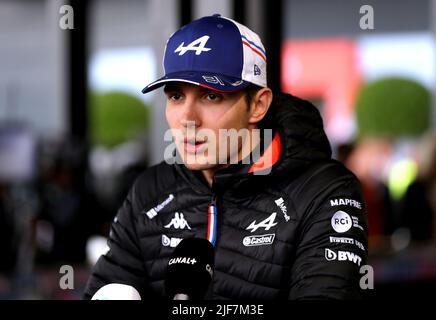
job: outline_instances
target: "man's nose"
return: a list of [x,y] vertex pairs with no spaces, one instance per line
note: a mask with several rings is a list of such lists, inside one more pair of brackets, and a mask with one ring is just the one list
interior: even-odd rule
[[201,120],[194,100],[188,99],[187,98],[186,102],[183,107],[184,109],[182,114],[180,118],[180,122],[182,126],[187,127],[199,127],[201,124]]

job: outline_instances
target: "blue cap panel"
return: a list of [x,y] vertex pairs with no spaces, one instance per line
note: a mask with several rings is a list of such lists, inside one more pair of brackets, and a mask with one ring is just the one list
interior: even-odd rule
[[213,16],[199,19],[182,28],[175,33],[168,41],[165,53],[164,65],[166,75],[173,73],[190,71],[203,72],[223,75],[241,79],[243,64],[243,50],[240,32],[236,26],[229,20]]

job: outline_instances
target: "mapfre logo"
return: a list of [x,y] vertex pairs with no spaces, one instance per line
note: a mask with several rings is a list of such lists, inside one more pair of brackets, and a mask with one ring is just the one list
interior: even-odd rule
[[362,259],[361,257],[356,254],[352,252],[346,251],[338,251],[336,252],[330,249],[326,248],[325,249],[325,257],[327,261],[336,261],[334,260],[341,261],[349,261],[354,263],[360,266]]
[[199,55],[203,52],[206,52],[211,50],[211,48],[206,48],[205,46],[210,37],[206,35],[205,35],[193,41],[185,47],[183,41],[179,46],[174,52],[175,53],[179,53],[179,57],[180,56],[184,55],[187,51],[195,51],[195,55]]
[[350,206],[354,207],[358,209],[362,209],[362,204],[358,201],[353,199],[341,198],[337,198],[339,199],[334,199],[330,200],[330,205],[333,206],[339,206],[343,205],[346,206]]
[[255,232],[256,230],[260,228],[264,228],[267,231],[271,228],[277,225],[277,222],[275,222],[276,214],[276,212],[274,212],[267,218],[256,224],[256,220],[251,223],[246,229],[246,230],[250,230],[251,232]]

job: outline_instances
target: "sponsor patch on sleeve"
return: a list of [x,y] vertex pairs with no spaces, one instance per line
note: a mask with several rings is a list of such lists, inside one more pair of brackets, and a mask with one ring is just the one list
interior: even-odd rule
[[355,245],[360,249],[364,251],[365,251],[365,249],[362,243],[359,241],[355,239],[347,237],[335,237],[331,236],[329,237],[330,243],[353,244],[354,245]]
[[336,251],[326,248],[325,249],[325,259],[328,261],[348,261],[353,263],[359,266],[361,265],[362,259],[360,256],[352,252],[340,250]]
[[338,206],[348,206],[353,207],[358,209],[362,209],[362,205],[361,202],[358,201],[353,199],[345,198],[337,198],[335,199],[331,199],[330,201],[330,205],[331,207]]

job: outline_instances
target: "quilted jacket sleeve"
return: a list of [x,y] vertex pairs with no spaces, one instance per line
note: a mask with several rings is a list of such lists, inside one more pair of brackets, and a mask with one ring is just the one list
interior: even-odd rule
[[363,291],[360,287],[361,269],[367,262],[367,236],[368,228],[364,201],[359,181],[351,173],[343,174],[337,172],[337,166],[322,173],[323,181],[315,178],[302,191],[308,198],[300,224],[300,239],[292,269],[290,299],[300,300],[305,299],[361,299]]
[[93,268],[85,289],[83,296],[84,299],[91,299],[95,292],[106,284],[117,283],[133,286],[140,294],[143,300],[149,293],[145,269],[141,257],[137,232],[138,215],[134,212],[139,212],[139,208],[135,208],[136,201],[135,196],[135,185],[130,191],[127,197],[112,223],[108,241],[109,251],[105,254],[101,256]]

